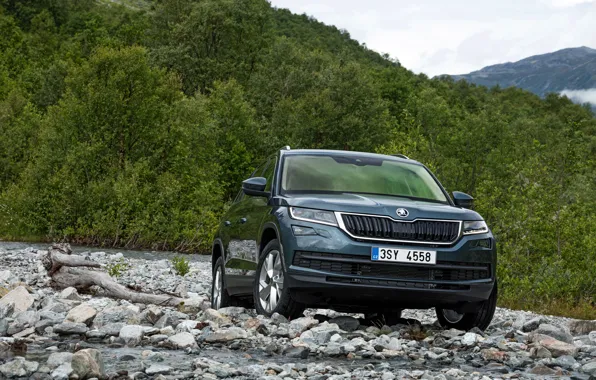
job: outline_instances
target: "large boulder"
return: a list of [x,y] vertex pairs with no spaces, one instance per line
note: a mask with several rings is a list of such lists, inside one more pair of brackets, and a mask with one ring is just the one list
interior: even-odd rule
[[27,377],[36,372],[39,366],[37,362],[28,361],[24,358],[20,357],[15,357],[13,360],[0,366],[0,374],[2,374],[4,378],[14,378]]
[[238,339],[246,339],[248,336],[247,332],[243,329],[238,327],[232,327],[228,328],[223,328],[210,333],[205,337],[205,341],[210,343],[221,342],[227,342]]
[[60,298],[73,301],[79,301],[82,299],[79,295],[77,290],[73,287],[68,287],[61,292],[59,296]]
[[106,308],[97,314],[93,321],[93,325],[95,328],[99,328],[107,324],[112,323],[117,323],[136,324],[140,323],[140,318],[141,316],[138,308],[129,306],[115,306]]
[[24,286],[19,286],[9,292],[3,297],[0,300],[0,305],[4,305],[13,304],[14,312],[22,312],[27,310],[33,305],[34,301],[33,297],[27,290]]
[[547,323],[546,319],[544,317],[540,316],[541,317],[536,317],[530,320],[523,324],[522,330],[525,332],[530,332],[536,330],[539,326],[540,324]]
[[303,332],[310,328],[319,324],[319,321],[311,317],[303,317],[292,320],[289,325],[289,333],[291,338],[298,336]]
[[0,320],[3,320],[13,315],[15,305],[11,302],[3,303],[0,302]]
[[167,343],[171,346],[177,348],[197,347],[197,344],[194,337],[191,333],[187,332],[182,332],[171,336],[167,338]]
[[535,331],[536,333],[550,336],[558,340],[568,343],[573,343],[573,336],[567,331],[563,328],[558,327],[550,324],[540,324],[538,328]]
[[15,320],[9,325],[7,331],[8,335],[14,335],[30,327],[34,327],[40,318],[38,312],[32,310],[28,311],[24,311],[16,314]]
[[86,304],[80,304],[69,311],[66,317],[66,321],[74,322],[79,323],[83,323],[89,326],[98,312],[92,307]]
[[86,324],[82,323],[66,322],[58,324],[53,327],[54,332],[61,335],[80,334],[84,334],[89,330]]
[[585,364],[581,367],[581,369],[583,372],[593,376],[596,376],[596,360],[594,360],[590,362]]
[[50,355],[47,360],[47,365],[50,369],[54,369],[61,365],[65,363],[71,363],[73,355],[73,353],[69,352],[55,352],[51,354]]
[[119,336],[120,332],[125,325],[126,327],[126,324],[121,322],[116,322],[118,323],[109,323],[104,325],[99,328],[99,331],[102,335],[107,336]]
[[127,346],[132,347],[136,346],[141,343],[144,334],[144,330],[143,326],[137,325],[125,325],[120,331],[119,336],[124,342]]
[[103,360],[99,351],[95,349],[84,349],[76,352],[72,357],[71,363],[73,374],[77,375],[79,379],[102,378],[105,376],[105,369]]
[[596,320],[574,320],[569,322],[568,326],[571,332],[572,333],[578,335],[584,335],[588,334],[592,331],[596,331]]
[[350,332],[354,331],[358,328],[360,324],[359,320],[353,317],[347,316],[340,316],[331,319],[327,322],[334,324],[333,323],[338,325],[340,329]]
[[575,357],[578,352],[578,348],[572,344],[566,343],[549,336],[542,334],[536,333],[532,333],[529,337],[530,341],[534,343],[538,344],[544,347],[549,350],[554,358],[565,355],[569,355]]

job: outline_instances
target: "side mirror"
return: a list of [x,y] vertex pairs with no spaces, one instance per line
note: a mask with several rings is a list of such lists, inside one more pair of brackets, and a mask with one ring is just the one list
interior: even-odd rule
[[473,208],[474,198],[467,194],[462,192],[456,191],[455,190],[452,194],[455,205],[459,206],[464,208],[471,209]]
[[265,190],[267,182],[266,178],[262,177],[253,177],[248,179],[247,179],[242,182],[242,189],[245,194],[248,195],[254,196],[269,197],[270,193]]

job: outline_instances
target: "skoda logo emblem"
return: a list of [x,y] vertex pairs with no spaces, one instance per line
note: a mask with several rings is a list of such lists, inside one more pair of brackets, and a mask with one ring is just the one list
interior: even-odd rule
[[397,216],[404,218],[408,216],[409,214],[408,210],[403,208],[398,208],[396,211]]

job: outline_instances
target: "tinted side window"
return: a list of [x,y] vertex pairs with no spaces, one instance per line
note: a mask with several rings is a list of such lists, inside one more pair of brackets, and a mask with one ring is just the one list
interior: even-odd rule
[[264,162],[255,169],[250,178],[257,177],[263,177],[263,173],[266,169],[268,165],[269,161],[270,160],[265,160],[265,162]]

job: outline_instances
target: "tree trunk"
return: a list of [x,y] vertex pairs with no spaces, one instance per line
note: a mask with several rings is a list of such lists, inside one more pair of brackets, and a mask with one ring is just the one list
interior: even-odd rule
[[93,268],[101,268],[100,264],[79,256],[71,255],[72,252],[68,244],[54,244],[42,259],[42,262],[52,280],[53,287],[60,288],[74,287],[78,290],[84,291],[88,291],[91,287],[96,286],[102,290],[102,295],[118,299],[124,299],[134,303],[154,304],[168,306],[178,306],[184,303],[183,299],[178,297],[167,295],[135,292],[116,282],[105,272],[92,269]]

